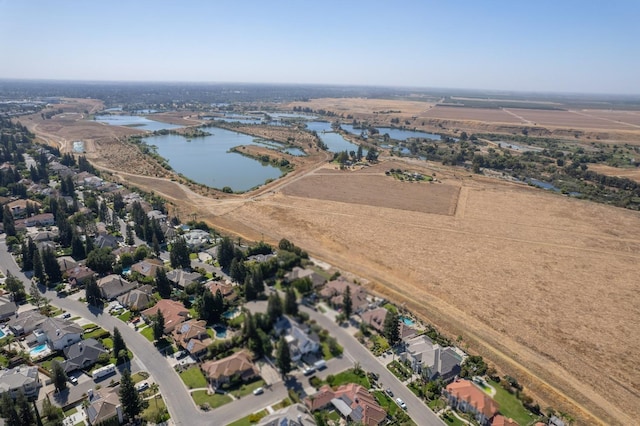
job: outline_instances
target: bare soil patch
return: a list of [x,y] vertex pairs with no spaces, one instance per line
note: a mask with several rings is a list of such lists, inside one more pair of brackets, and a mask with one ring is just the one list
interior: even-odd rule
[[346,203],[357,204],[443,215],[454,215],[459,190],[458,186],[424,182],[401,182],[389,176],[381,175],[374,175],[352,174],[348,171],[337,174],[320,174],[316,173],[287,186],[282,192],[287,195]]
[[464,120],[501,123],[520,123],[525,124],[523,121],[512,115],[500,109],[487,109],[475,108],[453,107],[436,107],[426,112],[424,116],[430,118],[436,118],[448,120]]
[[593,129],[632,130],[635,128],[626,124],[603,119],[573,111],[553,111],[526,109],[518,109],[510,108],[509,110],[540,126],[560,127],[564,128],[587,129]]

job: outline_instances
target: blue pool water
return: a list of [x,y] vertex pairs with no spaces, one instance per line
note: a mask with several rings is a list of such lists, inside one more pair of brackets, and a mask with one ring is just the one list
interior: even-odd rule
[[239,310],[237,309],[236,309],[229,311],[225,312],[222,316],[226,319],[231,319],[235,317],[238,314]]
[[407,317],[401,317],[402,320],[405,325],[409,326],[413,326],[415,323],[414,321]]
[[221,338],[225,338],[227,334],[227,330],[226,327],[218,325],[217,325],[213,327],[213,328],[216,334],[216,337]]
[[6,335],[3,330],[0,329],[0,338],[6,337],[4,336]]
[[37,355],[41,353],[47,349],[47,345],[46,344],[42,344],[30,350],[30,355]]

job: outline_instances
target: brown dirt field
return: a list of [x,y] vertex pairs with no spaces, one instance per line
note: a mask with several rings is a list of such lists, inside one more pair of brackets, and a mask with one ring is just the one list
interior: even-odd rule
[[602,164],[589,164],[589,169],[602,174],[609,176],[614,176],[623,178],[627,178],[635,181],[640,182],[640,168],[620,168],[609,166]]
[[[396,111],[400,111],[400,113],[394,115],[412,116],[419,115],[434,105],[433,103],[415,101],[359,98],[319,98],[314,99],[309,102],[293,102],[287,107],[292,108],[295,106],[304,107],[309,107],[315,110],[322,109],[353,114],[372,114],[375,112],[382,112],[391,110]],[[388,115],[394,116],[393,113]]]
[[618,122],[634,126],[640,126],[640,111],[625,111],[593,110],[581,110],[580,112],[587,115],[597,117],[601,119],[617,121]]
[[444,215],[454,215],[459,191],[459,186],[436,184],[425,182],[402,182],[384,174],[352,174],[348,172],[343,172],[338,174],[322,174],[316,173],[286,187],[283,191],[285,195],[346,203],[360,204],[388,208]]
[[[287,196],[291,184],[282,193],[240,206],[223,217],[275,239],[286,237],[309,250],[313,255],[372,281],[375,289],[407,303],[421,315],[454,335],[458,334],[508,372],[513,371],[523,380],[528,392],[534,392],[548,404],[556,407],[562,404],[541,381],[552,384],[608,424],[630,424],[640,413],[640,376],[634,366],[640,359],[640,328],[629,320],[640,314],[636,279],[640,245],[637,213],[553,195],[517,185],[467,179],[463,181],[459,207],[453,217],[383,207],[388,191],[379,187],[360,189],[354,185],[354,197],[364,190],[376,191],[366,196],[379,199],[377,206]],[[335,184],[335,175],[315,175],[298,180],[303,192]],[[529,378],[527,371],[538,379]]]
[[526,124],[524,121],[500,109],[485,109],[475,108],[453,107],[435,107],[424,114],[425,117],[449,120],[478,121],[484,122],[503,123],[517,123]]
[[604,119],[574,111],[552,111],[511,108],[507,110],[532,122],[539,126],[543,126],[569,128],[579,129],[626,130],[635,130],[633,126]]

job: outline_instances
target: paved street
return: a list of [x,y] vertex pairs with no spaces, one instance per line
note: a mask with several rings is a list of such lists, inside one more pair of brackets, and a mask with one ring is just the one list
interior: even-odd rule
[[[194,426],[228,423],[265,408],[282,400],[287,396],[287,391],[283,382],[274,383],[263,395],[250,395],[208,412],[202,412],[197,408],[183,382],[164,356],[143,336],[115,317],[73,299],[59,297],[55,291],[47,291],[45,296],[51,299],[53,305],[61,307],[75,316],[83,317],[110,331],[118,327],[129,349],[135,354],[136,362],[142,370],[147,371],[159,385],[174,424]],[[342,357],[330,361],[326,370],[321,373],[321,377],[341,371],[353,365],[356,359],[365,370],[377,373],[381,387],[390,387],[396,396],[402,398],[407,405],[409,415],[419,425],[427,425],[440,426],[444,424],[431,410],[406,387],[375,357],[346,330],[336,325],[334,318],[301,305],[300,310],[306,313],[322,327],[329,330],[345,350]],[[19,269],[13,257],[8,253],[3,235],[0,239],[0,265],[6,270],[25,282],[27,290],[30,281]],[[298,369],[287,384],[301,391],[310,390],[308,380]],[[252,307],[258,311],[266,308],[266,302],[264,307],[260,305]]]

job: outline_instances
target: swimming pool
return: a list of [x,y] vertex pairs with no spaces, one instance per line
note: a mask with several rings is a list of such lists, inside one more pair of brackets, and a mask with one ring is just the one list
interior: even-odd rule
[[216,334],[216,337],[219,338],[226,338],[227,332],[227,331],[226,327],[219,325],[217,325],[213,327],[213,328]]
[[5,336],[6,334],[5,333],[1,328],[0,331],[0,338],[6,337]]
[[401,317],[402,322],[406,325],[408,326],[412,326],[416,323],[414,321],[407,317]]
[[42,344],[30,350],[30,355],[32,356],[37,355],[43,352],[48,348],[46,344]]
[[226,319],[232,319],[238,315],[239,313],[239,308],[238,310],[237,308],[230,311],[225,312],[222,316]]

